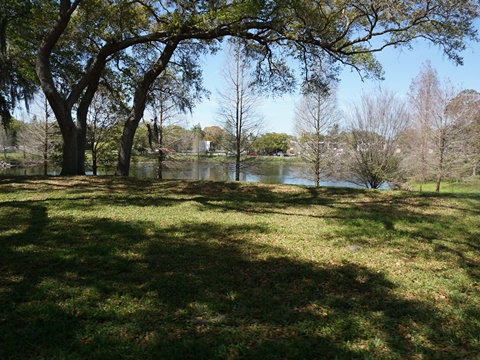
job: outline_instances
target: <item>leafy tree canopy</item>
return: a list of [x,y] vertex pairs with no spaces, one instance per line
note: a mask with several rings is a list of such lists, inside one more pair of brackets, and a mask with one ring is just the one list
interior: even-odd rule
[[286,153],[289,148],[290,143],[289,142],[289,136],[286,134],[282,134],[273,132],[271,133],[266,133],[256,139],[253,146],[256,151],[263,153],[272,155],[279,151]]
[[[447,55],[457,63],[462,61],[459,54],[465,47],[465,38],[476,39],[476,32],[473,22],[478,15],[478,1],[450,1],[410,0],[401,2],[388,0],[344,0],[326,1],[216,0],[188,1],[180,0],[158,1],[146,0],[140,1],[61,0],[53,2],[39,2],[51,5],[44,10],[56,9],[46,26],[37,28],[41,39],[37,54],[36,70],[44,91],[60,124],[64,138],[64,162],[77,162],[76,133],[71,112],[75,104],[86,106],[107,63],[121,54],[133,66],[125,67],[133,71],[145,65],[148,70],[135,90],[136,94],[144,94],[155,78],[172,62],[191,67],[204,51],[217,51],[221,39],[230,36],[239,38],[245,42],[248,56],[255,60],[256,86],[267,91],[280,92],[292,89],[294,79],[287,60],[292,57],[302,64],[304,81],[310,81],[309,69],[317,62],[327,60],[333,63],[352,66],[363,75],[382,76],[382,69],[373,54],[388,46],[408,45],[412,39],[423,38],[441,47]],[[121,142],[128,147],[145,107],[145,95],[133,100],[136,113],[127,132],[130,140]],[[142,54],[151,52],[152,56],[127,58],[144,46],[148,47]],[[64,167],[64,174],[76,173],[76,164]],[[127,151],[123,161],[130,159]],[[339,67],[331,66],[333,73]],[[122,165],[123,171],[128,171],[128,167]]]
[[37,3],[33,1],[4,0],[0,2],[0,112],[0,121],[5,128],[10,125],[11,113],[20,101],[24,101],[28,108],[29,101],[33,99],[33,95],[36,89],[36,76],[33,68],[31,65],[34,55],[35,48],[32,43],[32,29],[29,22],[33,20],[35,10],[39,8]]

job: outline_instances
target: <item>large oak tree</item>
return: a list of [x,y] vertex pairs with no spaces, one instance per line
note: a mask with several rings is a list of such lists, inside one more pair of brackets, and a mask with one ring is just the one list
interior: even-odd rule
[[[251,56],[257,60],[258,81],[274,90],[282,90],[280,83],[270,81],[273,75],[288,74],[286,63],[280,60],[290,57],[300,61],[307,80],[308,70],[318,56],[330,56],[333,61],[353,67],[365,74],[381,75],[381,69],[372,54],[388,46],[407,45],[414,39],[423,38],[439,46],[453,61],[461,63],[459,52],[465,48],[464,39],[476,37],[473,21],[478,15],[478,1],[451,1],[410,0],[401,2],[387,0],[289,1],[252,0],[154,1],[60,0],[54,3],[57,7],[57,17],[51,26],[42,30],[43,37],[38,47],[36,69],[43,90],[58,120],[64,140],[62,175],[83,173],[84,134],[85,130],[84,118],[104,68],[113,55],[136,44],[154,41],[161,47],[157,60],[139,83],[135,93],[131,116],[126,122],[120,150],[118,174],[128,175],[129,149],[137,126],[145,108],[147,94],[155,78],[164,71],[178,49],[184,46],[198,46],[207,48],[215,45],[215,41],[228,36],[239,37],[252,44]],[[78,63],[81,68],[75,83],[65,93],[61,88],[61,79],[54,77],[53,61],[67,47],[71,47],[73,38],[85,45]],[[70,36],[79,25],[81,30]]]

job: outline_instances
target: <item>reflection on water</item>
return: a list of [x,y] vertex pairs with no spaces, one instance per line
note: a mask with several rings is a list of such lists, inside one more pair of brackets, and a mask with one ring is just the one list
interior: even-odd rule
[[[305,176],[305,165],[294,163],[272,162],[270,163],[261,163],[254,166],[245,168],[240,177],[242,181],[267,183],[272,184],[283,184],[314,185],[314,181],[308,180]],[[163,179],[179,179],[204,180],[225,181],[234,180],[235,171],[234,164],[223,164],[208,162],[187,162],[183,163],[176,163],[166,169],[163,170]],[[152,163],[131,164],[130,175],[135,177],[144,178],[156,178],[156,164]],[[31,167],[29,168],[15,168],[1,169],[0,174],[11,175],[43,175],[43,167]],[[336,186],[359,187],[351,183],[342,181],[329,180],[320,183],[321,186]],[[98,171],[99,175],[114,175],[114,168],[109,169],[101,169]],[[51,169],[49,175],[59,175],[60,169]]]
[[[314,185],[314,182],[305,177],[306,169],[305,165],[295,163],[269,162],[267,163],[261,163],[245,168],[240,175],[240,181],[257,182],[272,184]],[[193,162],[191,163],[180,163],[176,164],[163,171],[163,179],[181,179],[202,180],[225,181],[233,181],[235,178],[235,164],[223,164],[207,162]],[[139,164],[131,166],[131,175],[136,177],[155,178],[156,174],[156,164]],[[337,186],[358,187],[351,183],[343,181],[330,180],[319,183],[322,186]]]

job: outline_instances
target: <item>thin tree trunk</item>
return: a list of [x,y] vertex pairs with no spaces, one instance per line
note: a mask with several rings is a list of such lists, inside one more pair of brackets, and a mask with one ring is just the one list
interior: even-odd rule
[[436,185],[436,190],[435,190],[437,193],[440,192],[440,188],[442,176],[440,174],[437,176]]
[[97,176],[97,150],[94,143],[93,145],[92,143],[92,171],[93,175]]
[[[85,175],[85,158],[87,139],[87,120],[88,110],[93,100],[95,94],[98,89],[100,78],[96,76],[95,80],[90,83],[85,93],[82,98],[77,111],[77,136],[78,158],[77,167],[78,169],[77,174],[81,175]],[[99,69],[99,73],[101,73],[105,67],[105,63],[103,62]]]
[[236,156],[235,173],[235,180],[238,181],[240,180],[240,174],[241,164],[241,160],[240,151],[238,147],[237,148]]
[[[45,140],[44,144],[43,155],[43,172],[45,176],[48,174],[48,134],[47,137],[43,140]],[[46,124],[48,125],[47,121]],[[47,126],[46,127],[47,129]]]
[[87,129],[87,118],[88,108],[90,103],[84,104],[83,99],[81,104],[77,110],[77,157],[78,155],[77,164],[77,175],[85,175],[85,160]]
[[163,151],[161,150],[159,150],[159,153],[157,163],[157,179],[160,179],[160,181],[163,177]]
[[441,184],[443,167],[443,153],[441,153],[439,161],[439,167],[437,175],[436,186],[436,192],[440,192],[440,188]]
[[439,153],[438,168],[436,186],[436,192],[440,192],[440,187],[443,174],[444,157],[445,147],[445,138],[443,134],[441,134],[439,141]]
[[315,155],[315,186],[317,187],[319,186],[320,170],[320,136],[319,131],[317,126],[315,137],[316,135],[316,147],[314,157]]
[[163,176],[163,166],[164,156],[163,146],[164,148],[163,139],[163,115],[164,117],[163,111],[160,116],[160,123],[158,129],[158,142],[157,140],[159,153],[158,157],[158,161],[157,178],[162,180]]
[[77,122],[77,175],[85,175],[85,164],[86,142],[86,137],[87,131],[86,124],[82,124],[79,122]]
[[48,172],[48,161],[49,135],[50,137],[49,130],[49,119],[48,102],[46,98],[45,99],[44,103],[45,119],[44,128],[43,135],[44,133],[43,144],[44,145],[43,152],[44,174],[46,176]]
[[[241,133],[242,129],[241,126],[241,120],[237,120],[236,129],[237,129],[236,140],[236,154],[235,175],[235,181],[239,181],[240,179],[241,159]],[[238,114],[237,117],[238,119]]]
[[317,187],[319,186],[320,168],[320,139],[321,121],[323,120],[322,115],[323,117],[321,106],[322,99],[319,91],[316,95],[317,99],[316,113],[315,126],[315,133],[316,147],[314,157],[315,155],[315,186]]

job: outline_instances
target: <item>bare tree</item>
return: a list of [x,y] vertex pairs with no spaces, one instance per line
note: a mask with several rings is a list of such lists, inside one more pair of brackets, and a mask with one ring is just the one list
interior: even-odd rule
[[360,101],[353,105],[348,115],[350,133],[348,139],[349,146],[346,157],[346,167],[349,181],[370,188],[380,188],[385,182],[400,179],[399,135],[407,129],[409,121],[409,116],[406,106],[391,92],[381,89],[373,93],[362,95]]
[[97,175],[99,163],[109,163],[113,161],[112,143],[118,130],[116,127],[125,111],[122,112],[122,106],[117,106],[115,99],[111,97],[108,90],[104,87],[100,86],[98,91],[94,95],[87,117],[87,142],[91,148],[92,158],[92,169],[93,175]]
[[332,138],[332,133],[338,124],[340,117],[336,99],[336,87],[315,86],[312,92],[304,94],[300,101],[296,106],[295,111],[295,132],[301,148],[300,155],[309,165],[309,172],[308,177],[313,177],[316,186],[318,186],[322,177],[332,172],[332,162],[337,155],[338,143],[338,139]]
[[[412,116],[412,131],[409,138],[410,145],[408,149],[408,153],[407,159],[409,167],[412,171],[415,178],[422,184],[426,182],[431,175],[431,168],[433,148],[431,142],[430,130],[431,130],[432,117],[438,106],[436,101],[439,97],[439,89],[440,89],[438,77],[436,73],[428,61],[423,67],[420,73],[410,86],[409,98]],[[422,185],[420,185],[420,192],[422,189]]]
[[45,96],[41,95],[38,95],[35,101],[40,113],[34,114],[31,122],[24,124],[20,132],[19,139],[19,144],[24,148],[24,154],[27,154],[41,158],[44,176],[48,174],[48,167],[52,160],[52,157],[55,150],[61,143],[60,135],[58,126],[52,117],[52,111]]
[[433,177],[436,182],[436,191],[439,193],[442,179],[454,168],[454,164],[458,158],[458,147],[459,135],[462,131],[461,117],[458,112],[449,111],[448,107],[458,92],[447,78],[442,84],[435,69],[427,62],[412,82],[409,93],[414,129],[414,140],[413,153],[421,171],[420,179],[423,183],[429,177]]
[[175,77],[171,77],[166,74],[158,78],[152,91],[150,97],[150,105],[153,117],[151,123],[147,123],[150,148],[155,152],[157,159],[157,178],[162,180],[163,174],[164,162],[169,151],[166,145],[166,138],[168,131],[168,127],[179,122],[179,117],[182,113],[180,104],[182,101],[182,97],[186,93],[181,89],[181,85]]
[[[187,122],[184,116],[187,111],[193,108],[195,101],[208,93],[198,81],[193,81],[185,74],[178,74],[173,68],[168,71],[163,72],[154,82],[148,98],[148,105],[154,118],[147,125],[150,148],[156,153],[157,159],[157,178],[161,179],[163,176],[162,172],[169,152],[168,146],[177,145],[181,140],[178,131],[169,131],[175,129],[178,124]],[[194,68],[191,72],[195,72]]]
[[469,173],[473,176],[477,176],[477,169],[480,164],[480,93],[474,90],[462,90],[448,105],[448,113],[457,119],[456,124],[458,132],[457,141],[458,158],[463,161],[458,169],[460,174]]
[[235,180],[239,182],[242,165],[242,155],[250,150],[251,146],[262,130],[263,124],[263,117],[259,114],[258,110],[260,106],[259,98],[255,93],[253,87],[253,80],[250,75],[250,67],[242,43],[233,40],[230,44],[228,57],[226,66],[223,71],[223,77],[226,85],[224,90],[219,93],[219,106],[217,117],[220,125],[225,131],[226,148],[227,152],[233,152],[235,156]]

